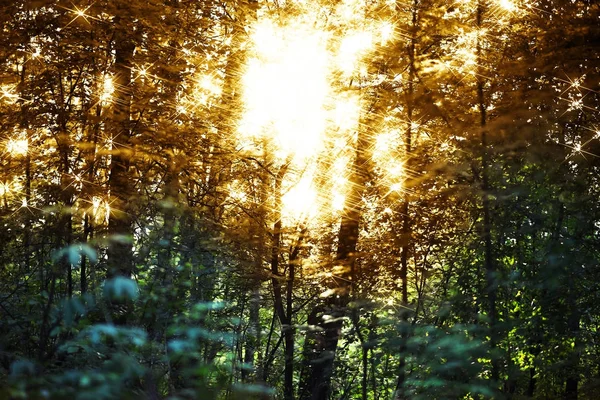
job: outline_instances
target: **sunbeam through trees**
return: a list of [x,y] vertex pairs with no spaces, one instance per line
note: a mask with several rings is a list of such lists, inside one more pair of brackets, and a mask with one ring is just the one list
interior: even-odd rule
[[590,0],[4,0],[0,5],[0,399],[223,399],[346,400],[471,399],[598,399],[600,394],[600,3]]

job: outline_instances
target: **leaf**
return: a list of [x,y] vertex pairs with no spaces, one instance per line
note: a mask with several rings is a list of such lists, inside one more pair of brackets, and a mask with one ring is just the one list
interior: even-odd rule
[[215,302],[200,302],[195,304],[194,307],[194,311],[200,312],[202,311],[215,310],[219,310],[224,308],[226,303],[218,301],[213,301]]
[[76,266],[80,265],[82,255],[87,257],[92,263],[96,263],[98,259],[96,252],[92,247],[86,244],[79,243],[68,246],[55,252],[52,258],[55,263],[66,257],[69,264]]
[[54,327],[49,334],[50,337],[56,337],[60,334],[61,330],[62,329],[58,326],[56,327]]
[[133,242],[133,240],[131,236],[115,234],[116,235],[111,235],[109,238],[109,240],[115,242],[119,244],[132,244]]
[[139,290],[136,282],[129,278],[119,276],[105,282],[103,292],[105,297],[112,300],[135,300],[139,295]]
[[235,392],[242,393],[249,395],[257,395],[255,394],[270,396],[274,396],[276,391],[272,388],[263,385],[251,384],[242,384],[236,383],[233,385],[233,389]]
[[35,365],[30,361],[25,359],[21,359],[13,362],[10,367],[10,375],[13,377],[30,376],[35,374]]

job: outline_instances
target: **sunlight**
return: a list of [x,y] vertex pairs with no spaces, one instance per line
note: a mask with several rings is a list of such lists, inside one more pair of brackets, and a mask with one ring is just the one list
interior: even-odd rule
[[10,85],[2,85],[0,88],[0,98],[10,104],[14,104],[19,98],[19,96],[15,93],[14,92],[14,87]]
[[329,92],[326,42],[320,33],[311,31],[302,25],[281,27],[270,21],[265,21],[257,25],[252,36],[256,55],[249,60],[243,79],[243,95],[245,110],[239,126],[239,133],[246,138],[257,139],[268,138],[276,148],[277,156],[283,159],[290,155],[300,160],[312,156],[319,150],[326,125],[325,103]]
[[357,126],[360,113],[360,103],[357,96],[346,96],[338,99],[335,103],[332,119],[335,126],[342,132],[347,132]]
[[517,6],[515,4],[512,0],[499,0],[499,2],[498,3],[501,8],[509,12],[513,12],[517,10]]
[[384,44],[389,41],[392,37],[394,32],[394,25],[387,21],[382,21],[379,27],[379,34],[380,44]]
[[103,82],[101,95],[100,96],[100,100],[104,102],[109,102],[111,99],[115,89],[112,76],[108,75],[106,75]]
[[11,184],[7,182],[0,182],[0,196],[5,196],[5,195],[10,193],[11,191]]
[[316,202],[317,198],[317,192],[314,186],[312,174],[304,174],[297,184],[295,184],[282,196],[283,214],[284,219],[299,220],[312,217],[316,214],[317,210]]
[[333,210],[333,211],[338,212],[342,211],[344,209],[345,201],[345,195],[339,192],[334,190],[331,202],[331,206]]
[[[298,15],[283,25],[267,17],[255,24],[251,33],[250,56],[246,63],[242,80],[243,112],[238,124],[238,141],[243,151],[263,155],[272,159],[277,164],[291,159],[290,171],[305,171],[301,177],[293,173],[284,176],[282,184],[285,193],[282,199],[283,214],[286,219],[312,218],[320,211],[335,213],[343,209],[347,176],[349,144],[353,143],[361,112],[361,98],[359,94],[340,90],[335,78],[347,79],[357,73],[366,74],[361,62],[378,43],[383,44],[393,37],[395,26],[386,20],[358,27],[354,26],[364,11],[365,4],[355,0],[345,0],[337,6],[336,24],[344,25],[344,34],[335,37],[325,28],[316,28],[314,22],[315,14]],[[328,181],[327,188],[315,185],[316,172],[306,173],[307,166],[319,158],[324,151],[334,152],[333,167],[320,177]]]
[[373,41],[373,34],[368,31],[358,31],[342,39],[340,44],[337,65],[345,76],[350,76],[356,70],[359,61],[364,52],[371,48]]
[[28,150],[28,142],[27,138],[22,137],[15,139],[9,139],[6,145],[6,151],[13,156],[23,156],[27,154]]

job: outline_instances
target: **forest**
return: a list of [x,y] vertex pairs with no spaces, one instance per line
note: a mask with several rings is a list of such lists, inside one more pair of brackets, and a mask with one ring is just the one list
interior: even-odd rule
[[207,399],[221,400],[598,399],[600,393],[600,1],[581,0],[0,0],[0,399]]

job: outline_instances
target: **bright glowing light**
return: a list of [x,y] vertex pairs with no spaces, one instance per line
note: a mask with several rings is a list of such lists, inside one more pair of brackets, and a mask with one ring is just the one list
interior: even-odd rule
[[342,194],[336,191],[335,190],[332,197],[331,206],[334,211],[341,211],[344,209],[345,201],[345,196]]
[[103,101],[110,101],[114,92],[115,88],[114,87],[114,83],[112,78],[109,74],[104,78],[102,92],[100,96],[100,100]]
[[394,32],[394,26],[389,22],[386,21],[382,22],[379,28],[379,32],[380,44],[384,44],[391,39]]
[[365,2],[358,1],[354,0],[343,0],[339,2],[336,8],[336,15],[341,19],[342,23],[346,24],[350,23],[354,21],[359,21],[364,15],[364,11]]
[[360,58],[372,47],[373,41],[373,34],[369,31],[359,31],[343,38],[340,44],[337,63],[340,69],[345,76],[350,76],[357,68]]
[[212,94],[212,95],[217,96],[221,94],[221,87],[219,83],[211,76],[207,75],[203,75],[197,82],[197,87]]
[[241,203],[245,202],[247,200],[247,196],[242,187],[237,180],[235,180],[230,184],[228,186],[229,196],[234,200]]
[[346,132],[357,126],[360,113],[360,103],[357,96],[352,96],[348,97],[343,97],[335,102],[335,106],[333,112],[333,122],[342,132]]
[[107,201],[103,200],[101,197],[95,196],[92,199],[92,217],[96,223],[101,223],[103,222],[108,223],[109,218],[110,214],[110,206]]
[[10,183],[6,182],[0,182],[0,196],[5,196],[5,195],[10,193],[11,191],[11,187]]
[[282,198],[282,206],[283,216],[292,219],[309,218],[315,214],[317,210],[316,206],[317,192],[314,187],[312,176],[303,176],[301,180],[287,191]]
[[399,163],[395,163],[394,165],[389,168],[388,167],[388,171],[389,175],[394,177],[397,178],[401,177],[403,175],[404,171],[403,165]]
[[243,94],[245,111],[239,125],[239,133],[248,139],[270,138],[281,157],[291,154],[299,158],[305,158],[315,154],[321,144],[322,135],[326,126],[326,113],[324,108],[329,90],[327,60],[328,55],[325,41],[320,33],[309,30],[302,26],[291,26],[279,27],[269,20],[257,25],[252,36],[256,54],[249,62],[243,78]]
[[22,156],[27,154],[28,150],[28,139],[21,137],[16,139],[11,139],[7,142],[6,147],[6,151],[10,154],[14,156]]
[[38,58],[41,54],[41,51],[39,47],[35,47],[33,52],[31,54],[31,58],[34,59]]
[[188,111],[186,107],[183,105],[178,105],[176,108],[177,113],[184,115],[186,115]]
[[9,103],[14,103],[18,100],[18,96],[14,91],[14,87],[10,85],[2,85],[0,88],[0,99],[4,100]]
[[76,7],[74,9],[70,10],[75,16],[67,26],[74,22],[75,20],[79,18],[83,18],[85,21],[89,23],[89,19],[96,19],[91,17],[93,16],[87,14],[88,9],[92,6],[89,6],[84,9],[80,9]]
[[137,75],[136,79],[141,77],[142,78],[149,76],[149,72],[147,67],[141,67],[134,70],[137,71]]
[[570,102],[569,111],[578,110],[584,109],[583,108],[583,100],[581,99],[575,99]]
[[499,0],[498,4],[499,4],[500,7],[509,12],[514,12],[517,10],[517,6],[515,4],[512,0]]
[[[346,79],[356,74],[367,75],[365,64],[361,62],[377,44],[390,40],[394,33],[395,25],[385,21],[364,24],[365,3],[354,0],[342,0],[336,5],[335,21],[344,33],[333,38],[330,30],[315,28],[317,14],[309,12],[299,15],[283,24],[265,17],[253,26],[248,48],[250,57],[246,63],[241,81],[243,108],[237,129],[239,145],[244,151],[264,155],[280,165],[283,160],[290,160],[289,169],[282,182],[282,216],[286,224],[291,220],[310,219],[319,212],[331,213],[343,210],[347,188],[348,166],[354,152],[351,147],[355,142],[361,111],[361,98],[359,93],[338,90],[337,78]],[[332,166],[316,180],[316,172],[309,167],[325,151],[336,154]],[[220,86],[202,77],[197,83],[205,97],[218,92]],[[229,188],[232,199],[244,200],[247,187]]]

